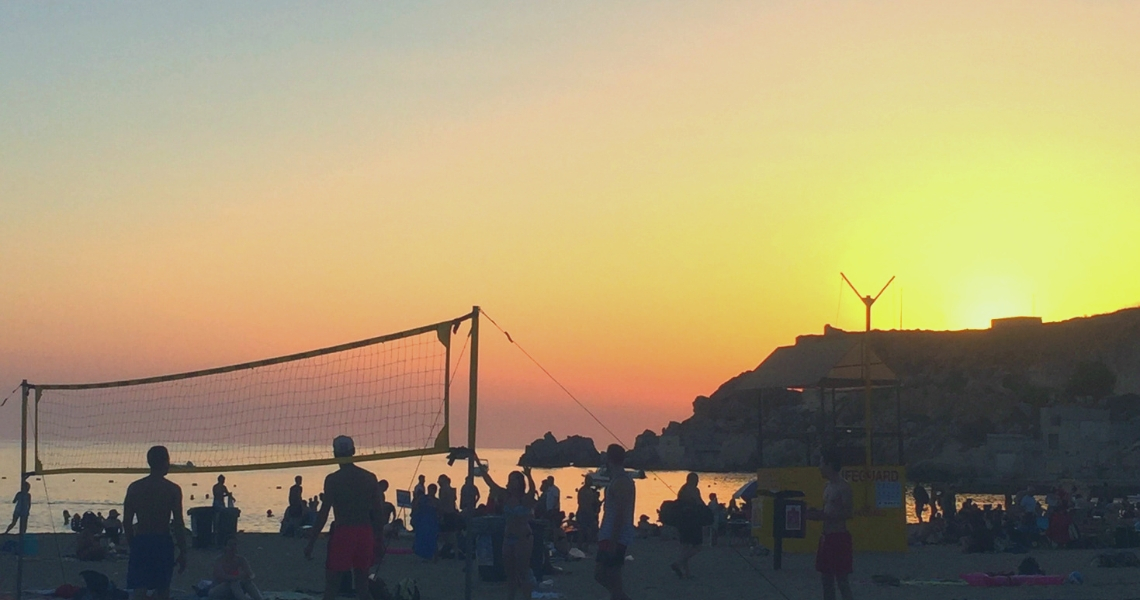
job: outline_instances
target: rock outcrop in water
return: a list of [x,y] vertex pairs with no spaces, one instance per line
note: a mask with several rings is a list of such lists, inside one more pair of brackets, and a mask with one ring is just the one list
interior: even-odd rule
[[526,446],[524,453],[519,460],[519,466],[526,466],[542,468],[554,468],[571,466],[592,468],[601,465],[600,455],[592,439],[586,437],[574,435],[558,442],[551,432],[547,432],[543,437]]
[[[1140,309],[1126,309],[1115,313],[1054,323],[1016,322],[995,329],[956,331],[875,331],[870,334],[871,347],[900,378],[905,457],[913,479],[966,481],[981,485],[1026,481],[1051,481],[1064,478],[1109,482],[1140,481]],[[721,385],[711,396],[695,398],[691,418],[670,423],[658,434],[648,430],[639,437],[627,460],[632,467],[713,471],[751,470],[757,467],[758,393],[736,389],[745,372]],[[788,432],[815,433],[820,399],[814,390],[766,395],[763,457],[766,466],[803,465],[815,451],[805,439],[774,439]],[[858,391],[838,415],[839,424],[861,425],[862,403]],[[875,414],[875,428],[884,431],[895,428],[894,401],[884,401]],[[796,344],[856,335],[826,326],[824,334],[800,336]],[[889,461],[897,452],[895,440],[880,439],[875,451]]]

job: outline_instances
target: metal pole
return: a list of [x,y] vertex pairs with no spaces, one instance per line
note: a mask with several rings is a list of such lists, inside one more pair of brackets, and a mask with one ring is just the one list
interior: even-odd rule
[[896,393],[896,427],[898,439],[897,445],[898,449],[898,454],[899,466],[905,465],[904,446],[903,431],[901,425],[901,383],[896,383],[895,389]]
[[[28,430],[27,426],[29,387],[27,381],[23,380],[21,384],[21,439],[20,490],[22,494],[24,484],[27,480],[27,442]],[[23,587],[23,569],[25,549],[25,539],[27,518],[22,518],[19,524],[18,549],[17,555],[16,596],[17,600],[22,599]],[[30,513],[30,501],[28,508]]]
[[[478,380],[479,328],[479,318],[480,310],[479,306],[474,306],[472,312],[471,338],[472,336],[469,375],[468,441],[468,446],[470,453],[468,460],[467,484],[473,486],[474,482],[476,438]],[[465,535],[466,540],[465,563],[465,589],[464,596],[465,600],[472,600],[474,581],[474,568],[475,537],[472,532],[471,523],[468,519]],[[474,513],[470,510],[469,515]]]
[[764,392],[761,388],[759,392],[758,403],[758,419],[757,442],[756,448],[757,452],[758,468],[764,468],[765,464],[764,460],[763,445],[764,409]]
[[872,390],[868,345],[870,329],[871,305],[869,301],[866,306],[866,329],[862,346],[862,355],[865,389],[865,397],[864,406],[866,446],[865,455],[865,464],[870,467],[873,463],[873,420],[871,396]]

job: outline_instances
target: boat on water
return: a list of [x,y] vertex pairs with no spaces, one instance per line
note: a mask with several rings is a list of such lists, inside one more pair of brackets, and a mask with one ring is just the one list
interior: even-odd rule
[[[589,479],[590,484],[594,487],[604,487],[610,483],[611,478],[606,465],[603,465],[594,471],[584,474],[584,477]],[[626,473],[633,479],[646,479],[645,471],[641,469],[632,470],[626,468]]]

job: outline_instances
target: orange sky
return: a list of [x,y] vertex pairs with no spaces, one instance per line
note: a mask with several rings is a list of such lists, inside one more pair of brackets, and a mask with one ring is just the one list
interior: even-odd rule
[[[1140,41],[1140,5],[1126,2],[1068,3],[1009,2],[731,3],[676,5],[634,4],[374,6],[304,7],[272,3],[208,7],[2,6],[0,15],[0,381],[109,379],[197,368],[307,349],[460,315],[479,303],[624,437],[687,416],[692,399],[760,361],[772,348],[829,323],[861,328],[861,306],[838,286],[841,269],[867,292],[898,275],[875,315],[880,327],[898,327],[900,295],[905,328],[983,328],[994,317],[1034,313],[1053,321],[1140,304]],[[598,429],[504,341],[487,339],[483,374],[485,444],[518,445],[545,432],[598,434]],[[11,402],[0,415],[11,424]]]

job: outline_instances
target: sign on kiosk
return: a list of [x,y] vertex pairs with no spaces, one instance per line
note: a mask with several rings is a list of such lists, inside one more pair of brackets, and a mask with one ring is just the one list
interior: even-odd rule
[[[854,497],[854,517],[847,522],[856,551],[906,551],[905,466],[877,466],[870,467],[846,467],[840,473],[852,486]],[[800,503],[776,502],[772,495],[758,495],[753,501],[753,534],[761,544],[773,548],[776,522],[772,511],[779,510],[783,512],[783,550],[789,552],[807,553],[815,551],[822,531],[821,521],[806,521],[806,506],[820,507],[825,483],[816,467],[795,467],[776,469],[760,469],[757,474],[758,488],[762,490],[799,490],[805,494]]]

